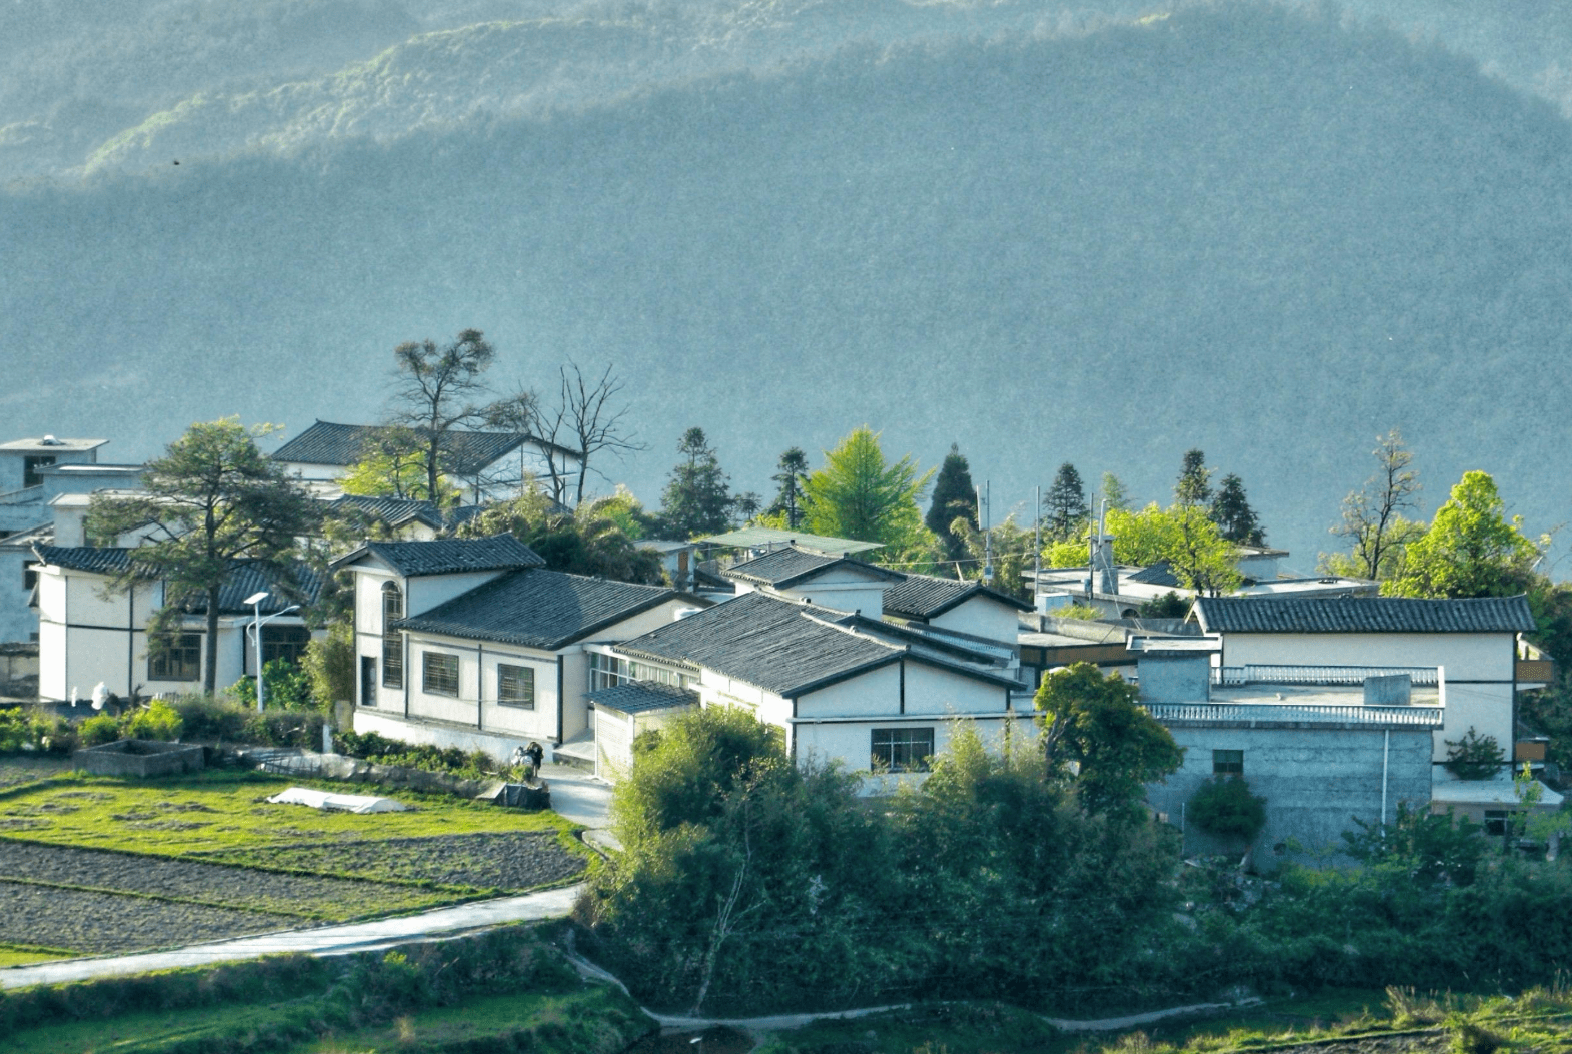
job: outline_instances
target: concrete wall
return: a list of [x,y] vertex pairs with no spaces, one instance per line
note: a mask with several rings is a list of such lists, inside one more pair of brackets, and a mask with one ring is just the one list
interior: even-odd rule
[[870,618],[882,618],[884,592],[890,583],[882,579],[874,579],[872,575],[842,566],[816,576],[791,588],[779,590],[780,595],[808,601],[820,606],[846,612],[859,612]]
[[1473,680],[1512,681],[1515,655],[1515,634],[1260,634],[1230,633],[1222,635],[1222,666],[1237,666],[1253,664],[1445,667],[1448,683]]
[[1140,699],[1144,702],[1161,703],[1205,702],[1208,698],[1211,672],[1209,654],[1202,653],[1185,655],[1140,654],[1138,665]]
[[[1343,830],[1357,830],[1353,817],[1375,824],[1381,820],[1384,731],[1365,729],[1230,728],[1173,726],[1169,730],[1186,755],[1182,768],[1163,783],[1148,785],[1148,803],[1176,826],[1180,825],[1184,805],[1213,773],[1213,750],[1242,750],[1244,775],[1252,794],[1266,798],[1267,825],[1254,843],[1256,868],[1270,872],[1284,860],[1317,861],[1316,850],[1341,848]],[[1391,730],[1387,762],[1386,822],[1392,823],[1399,800],[1423,809],[1430,800],[1430,732],[1420,729]],[[1185,848],[1186,854],[1219,853],[1242,855],[1242,846],[1215,838],[1186,823]],[[1302,857],[1280,848],[1292,838],[1307,851]]]
[[361,734],[375,732],[385,737],[420,745],[430,745],[442,748],[456,747],[465,751],[482,750],[501,763],[507,763],[516,747],[527,745],[530,737],[519,737],[504,733],[482,732],[469,728],[414,721],[405,721],[397,715],[357,707],[354,716],[353,730]]
[[986,597],[975,597],[929,621],[930,625],[1003,643],[1015,648],[1019,632],[1018,613],[1016,609]]

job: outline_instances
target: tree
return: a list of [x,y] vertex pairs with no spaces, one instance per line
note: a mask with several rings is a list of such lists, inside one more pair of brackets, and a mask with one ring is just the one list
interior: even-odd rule
[[1025,573],[1034,567],[1035,531],[1016,524],[1012,515],[993,527],[987,534],[988,544],[985,549],[983,533],[973,529],[963,516],[957,516],[951,526],[951,536],[961,540],[969,557],[972,569],[964,577],[983,580],[985,558],[991,556],[995,572],[991,588],[1023,600],[1030,600],[1031,588],[1025,578]]
[[734,501],[729,491],[728,478],[719,465],[715,451],[709,446],[706,435],[700,427],[691,427],[683,434],[676,448],[685,459],[672,468],[662,499],[661,521],[668,537],[683,540],[727,530]]
[[1218,526],[1220,535],[1229,542],[1255,546],[1264,545],[1265,533],[1256,513],[1248,502],[1242,480],[1237,474],[1230,473],[1224,476],[1211,505],[1210,517]]
[[201,603],[205,613],[204,691],[214,691],[221,587],[239,561],[254,563],[285,593],[294,586],[297,538],[313,533],[319,516],[318,504],[284,469],[259,451],[254,440],[274,430],[264,425],[247,430],[233,417],[194,425],[167,447],[165,456],[149,461],[141,477],[145,493],[127,497],[93,496],[88,523],[95,538],[142,534],[149,542],[135,550],[127,568],[112,579],[112,588],[124,592],[139,582],[163,581],[165,600],[149,625],[149,647],[156,650],[178,628],[186,613]]
[[575,361],[559,366],[559,382],[555,402],[546,402],[536,390],[521,386],[511,395],[484,408],[482,419],[487,426],[529,434],[553,446],[571,449],[579,461],[576,484],[570,496],[566,465],[556,450],[548,449],[546,477],[552,498],[562,503],[583,503],[591,460],[604,450],[618,457],[647,448],[628,428],[625,418],[629,408],[617,404],[626,384],[609,365],[598,377],[587,375]]
[[834,449],[825,452],[825,466],[811,474],[804,484],[809,531],[819,535],[880,543],[895,548],[910,544],[925,526],[917,503],[934,472],[920,473],[910,454],[892,464],[886,462],[877,434],[864,425],[846,436]]
[[1187,816],[1201,829],[1223,838],[1237,839],[1247,847],[1265,826],[1265,798],[1252,795],[1245,780],[1240,777],[1218,776],[1204,782],[1187,804]]
[[1106,813],[1112,818],[1133,819],[1140,815],[1145,785],[1177,771],[1184,755],[1166,729],[1138,705],[1138,691],[1115,673],[1106,677],[1092,664],[1081,662],[1046,673],[1035,696],[1049,774],[1056,777],[1075,765],[1075,782],[1082,806],[1089,814]]
[[1352,546],[1352,554],[1323,554],[1320,563],[1324,571],[1372,580],[1384,581],[1397,575],[1407,545],[1423,534],[1424,525],[1405,518],[1401,510],[1418,508],[1417,495],[1421,487],[1416,471],[1411,468],[1413,454],[1405,447],[1400,431],[1393,429],[1380,438],[1373,453],[1378,463],[1378,469],[1359,490],[1351,492],[1343,499],[1340,524],[1331,528],[1331,534],[1347,539]]
[[637,500],[623,489],[610,496],[588,499],[571,512],[566,512],[537,486],[532,486],[516,498],[490,503],[458,526],[459,537],[483,538],[509,532],[534,550],[551,570],[642,584],[660,585],[665,579],[658,555],[635,546],[635,537],[645,517]]
[[1109,510],[1128,510],[1131,504],[1127,489],[1121,480],[1112,472],[1104,472],[1101,478],[1100,498]]
[[443,477],[439,477],[436,498],[428,490],[429,479],[426,469],[427,444],[417,432],[407,426],[391,425],[375,429],[362,444],[360,460],[350,466],[339,482],[346,494],[434,500],[437,504],[452,504],[457,502],[460,492]]
[[1468,471],[1452,489],[1449,500],[1439,508],[1425,535],[1409,544],[1399,575],[1383,583],[1382,593],[1396,596],[1462,598],[1515,595],[1526,592],[1534,582],[1534,565],[1550,544],[1548,536],[1533,542],[1521,534],[1521,516],[1508,519],[1493,478],[1483,471]]
[[1067,541],[1079,533],[1089,516],[1089,510],[1081,477],[1073,464],[1066,462],[1060,466],[1046,497],[1047,524],[1049,537],[1054,541]]
[[432,340],[402,343],[393,350],[399,379],[391,398],[391,421],[416,428],[424,446],[421,457],[426,474],[426,496],[438,495],[444,437],[452,430],[484,422],[487,409],[473,400],[489,390],[480,376],[492,365],[495,352],[479,330],[465,328],[452,343],[439,348]]
[[1457,779],[1473,781],[1492,779],[1507,763],[1505,753],[1494,736],[1481,735],[1471,726],[1460,740],[1445,740],[1448,750],[1445,766]]
[[964,539],[953,531],[957,518],[962,518],[971,531],[977,530],[979,524],[976,488],[969,471],[968,459],[959,452],[958,444],[952,443],[951,451],[946,456],[935,479],[931,505],[925,517],[926,526],[941,542],[947,559],[952,562],[959,561],[965,556],[968,547]]
[[1213,470],[1205,466],[1205,455],[1201,450],[1192,448],[1184,454],[1181,472],[1176,482],[1175,497],[1178,504],[1188,507],[1207,505],[1212,500],[1213,493],[1210,481]]
[[[1220,595],[1236,588],[1240,581],[1235,546],[1223,538],[1203,507],[1175,505],[1165,510],[1152,503],[1137,511],[1109,509],[1106,518],[1107,532],[1113,536],[1114,560],[1121,565],[1148,566],[1165,561],[1183,586],[1206,595]],[[1053,544],[1045,549],[1044,560],[1051,567],[1085,566],[1089,554],[1085,540]]]
[[770,478],[778,485],[777,495],[765,512],[770,515],[783,516],[787,529],[796,530],[800,524],[803,516],[801,487],[809,472],[807,455],[801,448],[794,446],[783,452],[777,462],[777,473]]

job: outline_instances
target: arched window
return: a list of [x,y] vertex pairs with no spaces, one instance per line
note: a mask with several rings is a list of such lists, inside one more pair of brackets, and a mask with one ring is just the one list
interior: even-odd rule
[[402,634],[392,628],[393,624],[404,617],[404,599],[396,583],[387,582],[382,589],[383,614],[382,685],[389,688],[402,688],[404,683],[403,644]]

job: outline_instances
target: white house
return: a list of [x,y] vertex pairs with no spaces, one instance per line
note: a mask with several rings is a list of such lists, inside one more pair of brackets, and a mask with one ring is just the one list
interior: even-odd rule
[[[925,641],[907,630],[856,614],[756,589],[605,650],[610,663],[599,689],[640,680],[659,680],[693,693],[698,705],[739,707],[780,732],[785,750],[799,762],[838,762],[849,770],[869,773],[868,791],[883,790],[893,774],[927,771],[931,756],[947,747],[951,718],[972,718],[985,736],[996,736],[1019,716],[1012,699],[1021,686],[1012,671],[989,663],[987,656]],[[605,749],[601,764],[613,769],[630,761]]]
[[[176,694],[201,690],[204,677],[206,619],[201,603],[189,610],[170,648],[153,655],[148,648],[148,622],[164,602],[163,582],[148,582],[118,594],[109,592],[111,577],[127,568],[135,549],[40,546],[36,549],[40,663],[39,696],[48,701],[88,696],[100,681],[114,694]],[[238,563],[221,589],[215,684],[221,688],[257,671],[256,658],[248,634],[255,612],[242,601],[261,591],[270,594],[260,606],[262,616],[277,615],[262,628],[263,659],[297,658],[313,635],[297,613],[277,614],[292,604],[312,602],[321,584],[308,567],[298,567],[293,600],[254,564]]]
[[354,728],[408,741],[483,750],[502,760],[531,740],[562,745],[589,730],[588,693],[598,659],[595,649],[648,632],[705,602],[667,588],[610,581],[545,570],[543,559],[509,534],[482,539],[366,543],[334,564],[354,571],[354,623],[359,682]]
[[1282,599],[1206,598],[1197,601],[1192,616],[1205,633],[1220,639],[1217,663],[1225,682],[1234,676],[1258,679],[1252,672],[1295,667],[1331,667],[1444,670],[1447,687],[1446,721],[1433,735],[1433,762],[1446,761],[1449,741],[1461,740],[1470,728],[1494,738],[1511,759],[1516,737],[1516,703],[1519,636],[1537,629],[1525,597],[1454,600],[1371,597]]
[[[477,502],[516,495],[526,477],[531,476],[544,481],[554,474],[570,488],[576,487],[582,461],[580,452],[522,432],[448,431],[442,435],[441,446],[447,473],[466,484],[466,499]],[[307,480],[338,480],[350,466],[362,460],[379,427],[318,421],[282,445],[271,457]]]

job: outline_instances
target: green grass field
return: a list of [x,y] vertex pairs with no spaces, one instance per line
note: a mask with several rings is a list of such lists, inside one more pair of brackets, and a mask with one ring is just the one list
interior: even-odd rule
[[271,846],[490,832],[572,831],[573,826],[552,812],[522,812],[448,797],[399,791],[385,794],[415,807],[411,812],[360,815],[265,803],[265,799],[292,785],[315,786],[340,793],[382,794],[378,788],[361,785],[308,783],[246,772],[215,771],[193,776],[158,780],[123,780],[73,775],[21,786],[0,795],[0,836],[82,848],[99,848],[174,857],[206,853],[231,853]]

